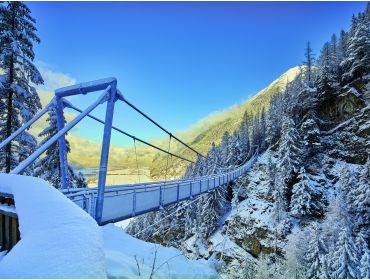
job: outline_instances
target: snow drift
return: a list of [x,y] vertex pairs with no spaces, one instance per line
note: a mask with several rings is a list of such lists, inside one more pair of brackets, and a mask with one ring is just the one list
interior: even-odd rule
[[146,242],[135,238],[127,234],[120,228],[111,224],[109,224],[103,227],[103,235],[108,274],[108,278],[200,278],[219,278],[212,260],[189,260],[178,250],[172,247],[164,247],[160,245]]
[[16,245],[0,262],[0,278],[106,278],[105,256],[103,246],[101,229],[91,217],[57,190],[49,185],[43,180],[27,176],[0,174],[0,191],[14,194],[20,226],[21,239]]

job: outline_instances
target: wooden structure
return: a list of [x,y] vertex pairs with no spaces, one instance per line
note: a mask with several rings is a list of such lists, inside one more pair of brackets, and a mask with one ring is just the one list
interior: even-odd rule
[[17,213],[16,213],[14,200],[11,195],[3,194],[0,193],[0,251],[9,251],[20,239],[19,225]]

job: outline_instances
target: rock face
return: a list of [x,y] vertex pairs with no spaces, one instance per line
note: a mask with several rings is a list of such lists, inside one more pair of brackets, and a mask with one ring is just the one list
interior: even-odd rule
[[[268,158],[275,165],[278,155],[277,148],[272,146],[258,160],[250,171],[233,186],[234,196],[239,196],[239,203],[235,204],[215,236],[224,236],[210,239],[210,247],[212,251],[217,253],[215,258],[220,258],[221,253],[220,244],[224,244],[225,239],[232,249],[228,248],[220,274],[227,277],[246,277],[247,273],[240,268],[248,266],[247,262],[253,263],[262,255],[275,254],[284,255],[287,243],[285,236],[280,236],[276,239],[276,232],[274,232],[274,199],[269,188],[268,178],[266,170]],[[369,97],[370,79],[361,82],[361,88],[347,87],[325,105],[320,106],[318,111],[321,121],[320,126],[321,134],[319,138],[321,149],[305,164],[317,183],[321,185],[323,193],[323,201],[329,201],[342,173],[344,168],[348,168],[356,172],[365,164],[370,153],[370,101]],[[300,221],[302,226],[311,220]],[[320,219],[319,215],[314,219]],[[238,188],[241,184],[242,188]]]
[[[367,78],[358,82],[351,83],[358,87],[345,87],[343,92],[333,99],[331,105],[327,107],[320,106],[319,113],[323,119],[321,127],[328,130],[323,132],[322,143],[325,151],[333,158],[343,160],[350,163],[359,164],[365,164],[370,151],[370,103],[369,99],[370,85],[370,79]],[[325,121],[327,117],[332,121]]]

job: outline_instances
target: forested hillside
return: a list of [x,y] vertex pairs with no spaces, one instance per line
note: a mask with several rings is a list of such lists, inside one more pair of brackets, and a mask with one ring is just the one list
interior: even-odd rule
[[[252,122],[254,117],[260,115],[263,111],[268,110],[270,103],[270,99],[275,96],[281,94],[288,82],[293,80],[299,73],[302,68],[297,66],[287,71],[265,88],[255,95],[244,102],[202,120],[188,131],[178,135],[183,139],[201,153],[205,154],[211,149],[213,144],[219,145],[225,132],[232,134],[240,128],[243,119]],[[166,156],[158,154],[151,164],[151,174],[153,178],[162,178],[166,167]],[[183,175],[185,171],[187,163],[174,158],[168,171],[168,175],[176,178]],[[194,158],[195,154],[184,147],[175,141],[171,142],[171,148],[180,154],[188,158]],[[162,146],[167,147],[168,143],[168,139],[159,141]]]
[[199,157],[196,163],[187,169],[185,178],[219,173],[236,167],[243,163],[256,151],[260,154],[258,160],[247,174],[233,184],[159,212],[147,214],[134,219],[126,231],[137,234],[140,238],[179,248],[190,257],[220,260],[220,275],[232,278],[370,278],[369,242],[370,180],[370,5],[365,11],[353,17],[350,30],[334,34],[322,48],[316,60],[309,43],[304,51],[305,65],[296,77],[269,100],[269,104],[256,112],[246,108],[235,132],[225,132],[220,143],[215,143],[205,158]]

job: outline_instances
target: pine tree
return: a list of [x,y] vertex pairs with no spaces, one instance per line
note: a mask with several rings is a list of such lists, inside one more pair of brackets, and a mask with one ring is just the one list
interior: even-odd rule
[[[348,46],[348,33],[343,30],[341,30],[340,33],[338,45],[338,59],[340,62],[340,66],[341,67],[342,60],[343,62],[348,56],[347,52]],[[339,77],[341,74],[343,73],[339,73]],[[341,68],[339,68],[339,69],[340,70]]]
[[[39,97],[35,89],[31,84],[43,84],[43,80],[39,72],[33,63],[35,56],[33,49],[33,44],[41,42],[39,38],[36,34],[35,19],[31,17],[31,10],[22,2],[4,2],[0,4],[0,67],[4,73],[0,78],[1,82],[0,93],[0,101],[2,109],[0,115],[0,142],[9,136],[23,124],[32,118],[41,106]],[[36,139],[29,132],[24,132],[20,137],[12,141],[5,147],[5,151],[0,151],[0,171],[4,171],[8,173],[32,152],[37,144]]]
[[210,175],[216,174],[220,173],[222,164],[221,152],[219,147],[218,147],[213,143],[212,142],[212,147],[208,153],[207,154],[207,174]]
[[279,153],[279,160],[277,166],[280,176],[278,177],[282,180],[281,184],[285,185],[284,186],[283,192],[286,196],[289,191],[287,187],[291,180],[294,174],[298,172],[301,164],[301,158],[302,152],[300,140],[300,136],[295,126],[294,122],[291,118],[284,116],[283,119],[282,131],[282,135],[280,141],[278,155]]
[[[283,278],[306,278],[307,265],[306,263],[305,254],[307,245],[304,238],[303,231],[299,227],[295,226],[292,230],[292,233],[288,235],[287,240],[287,244],[285,248],[286,254],[285,256],[286,260],[282,268],[282,272]],[[279,260],[279,258],[276,259]]]
[[353,215],[354,217],[356,214],[358,205],[357,204],[357,195],[358,183],[354,173],[350,170],[348,168],[344,168],[343,173],[342,171],[340,179],[341,191],[343,192],[347,206],[349,210],[349,213]]
[[84,188],[88,187],[88,185],[86,179],[82,173],[83,172],[78,172],[75,179],[75,184],[77,188]]
[[358,183],[356,184],[356,188],[350,192],[350,199],[356,212],[355,214],[358,225],[369,228],[370,224],[370,188],[369,184],[370,180],[370,156],[364,166],[363,166]]
[[[45,156],[36,161],[35,166],[34,174],[36,177],[40,177],[47,181],[56,188],[61,188],[61,172],[60,168],[61,166],[59,154],[59,146],[58,142],[54,142],[49,148],[46,152]],[[41,146],[46,142],[54,135],[58,132],[57,125],[57,118],[56,111],[53,107],[48,113],[47,121],[50,125],[43,130],[43,131],[39,133],[39,137],[44,137],[44,139],[40,142],[39,146]],[[87,187],[87,184],[82,174],[76,175],[71,166],[68,166],[68,174],[71,187]],[[67,153],[71,152],[70,151],[70,146],[68,141],[66,140]]]
[[315,58],[314,57],[313,51],[310,45],[310,43],[308,40],[305,50],[305,58],[304,65],[306,66],[305,69],[305,76],[307,84],[311,87],[313,80],[314,82],[313,70]]
[[305,147],[306,155],[307,157],[311,157],[314,154],[320,149],[321,145],[320,137],[321,133],[320,129],[318,125],[318,121],[316,120],[315,116],[308,116],[302,123],[300,129],[302,133],[303,137],[303,143]]
[[339,73],[339,68],[341,60],[340,55],[340,49],[338,44],[339,44],[336,34],[333,34],[331,38],[330,44],[330,48],[329,52],[331,55],[332,60],[330,66],[331,64],[331,70],[336,79],[337,80]]
[[278,142],[279,138],[280,138],[281,130],[282,125],[281,116],[283,112],[283,102],[282,95],[276,95],[271,98],[270,103],[268,118],[266,127],[267,133],[266,131],[266,136],[267,146],[271,146]]
[[358,265],[357,251],[355,245],[351,232],[348,225],[342,228],[339,234],[339,238],[334,247],[333,257],[331,266],[332,272],[332,277],[337,278],[343,279],[350,278],[356,278],[359,276]]
[[307,263],[308,265],[307,278],[328,278],[327,264],[326,259],[326,255],[328,251],[326,246],[322,238],[320,231],[319,225],[315,222],[308,228],[308,246],[306,256]]
[[197,159],[194,165],[192,177],[198,177],[206,175],[207,172],[206,167],[206,163],[202,156],[198,155]]
[[360,274],[361,278],[366,279],[370,279],[370,252],[367,248],[363,254],[360,261]]
[[247,122],[243,122],[241,125],[241,126],[238,133],[238,138],[240,142],[240,145],[241,153],[243,156],[245,158],[249,156],[250,156],[250,147],[249,130],[249,126]]
[[259,125],[260,137],[259,146],[260,152],[261,152],[265,151],[267,147],[266,136],[267,131],[266,116],[265,110],[263,107],[261,114],[260,120],[259,121]]
[[306,172],[305,168],[301,167],[300,171],[298,176],[299,182],[293,186],[292,196],[290,206],[291,204],[291,212],[292,214],[300,217],[312,214],[317,213],[324,207],[320,200],[321,194],[318,190],[317,183],[312,180]]
[[369,12],[365,10],[365,13],[361,13],[358,17],[353,17],[352,22],[350,34],[348,40],[348,55],[347,59],[343,63],[344,73],[342,81],[346,83],[369,73],[370,71],[370,19]]
[[198,208],[197,212],[198,216],[197,220],[199,235],[205,240],[215,231],[220,220],[222,213],[224,207],[226,202],[226,189],[222,187],[214,190],[210,194],[205,194],[198,204]]
[[319,61],[319,69],[317,79],[315,83],[317,89],[322,96],[329,96],[335,91],[336,85],[336,72],[335,65],[336,56],[331,52],[331,48],[329,43],[325,43],[323,47]]

